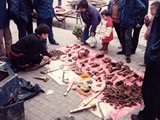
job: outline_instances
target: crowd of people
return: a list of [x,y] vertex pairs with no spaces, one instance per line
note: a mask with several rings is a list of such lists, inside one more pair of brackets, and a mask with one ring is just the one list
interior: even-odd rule
[[[158,0],[154,1],[150,6],[151,17],[147,16],[148,12],[149,2],[148,0],[110,0],[108,7],[100,13],[95,7],[89,4],[87,0],[79,0],[77,8],[80,11],[81,17],[85,25],[83,37],[82,44],[87,44],[86,41],[90,36],[95,37],[96,33],[97,26],[101,25],[99,33],[101,34],[102,46],[101,50],[103,51],[102,54],[104,54],[107,52],[109,43],[113,38],[113,29],[114,27],[116,32],[119,40],[121,51],[117,52],[117,55],[125,55],[127,64],[131,62],[130,58],[132,54],[135,54],[137,47],[139,39],[139,34],[144,23],[147,27],[147,30],[145,34],[145,38],[147,41],[147,45],[144,58],[144,62],[146,66],[146,70],[142,87],[142,94],[144,102],[144,109],[140,111],[138,115],[132,115],[131,118],[133,120],[154,120],[157,118],[160,120],[160,73],[159,75],[160,66],[160,3]],[[48,53],[47,48],[47,36],[50,44],[59,45],[59,44],[54,38],[52,26],[53,18],[55,14],[53,6],[53,0],[4,0],[0,2],[0,57],[4,56],[9,58],[14,67],[25,67],[31,64],[39,64],[47,61],[53,57]],[[10,19],[12,19],[16,25],[18,30],[18,36],[19,40],[14,44],[12,44],[12,35],[10,29]],[[33,33],[33,20],[32,22],[33,15],[37,20],[37,27]],[[61,6],[61,0],[58,0],[58,5]]]

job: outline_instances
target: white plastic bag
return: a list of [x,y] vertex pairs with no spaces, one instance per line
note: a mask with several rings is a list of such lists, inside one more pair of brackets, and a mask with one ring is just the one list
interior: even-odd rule
[[97,43],[97,39],[94,37],[90,36],[86,41],[86,44],[87,42],[90,46],[91,47],[95,47]]

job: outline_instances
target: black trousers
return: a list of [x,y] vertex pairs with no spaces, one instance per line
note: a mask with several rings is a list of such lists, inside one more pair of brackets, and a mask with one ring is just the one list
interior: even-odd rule
[[26,16],[28,17],[27,30],[28,35],[29,34],[32,34],[33,32],[33,24],[32,15],[31,15]]
[[24,38],[22,37],[26,36],[27,30],[27,22],[24,20],[20,18],[21,19],[14,19],[14,21],[17,26],[18,31],[18,35],[19,39]]
[[139,35],[142,27],[138,28],[134,27],[134,30],[132,40],[132,50],[130,50],[134,53],[135,53],[138,45],[139,39]]
[[144,103],[145,106],[143,110],[139,112],[139,116],[140,116],[146,120],[156,120],[156,118],[160,118],[160,67],[159,67],[152,65],[148,65],[150,66],[146,66],[146,69],[144,78],[142,88],[142,95]]
[[121,32],[121,30],[120,23],[113,22],[113,27],[114,27],[117,34],[117,36],[121,45],[122,45]]

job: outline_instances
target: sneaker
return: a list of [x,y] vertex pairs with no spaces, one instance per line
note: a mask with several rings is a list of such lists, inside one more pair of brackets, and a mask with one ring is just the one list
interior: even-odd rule
[[58,45],[60,44],[56,42],[54,43],[49,43],[51,44]]
[[81,45],[87,45],[87,43],[86,42],[82,42]]
[[139,66],[141,66],[145,67],[146,65],[143,63],[139,63]]
[[131,61],[130,57],[126,57],[126,61],[127,63],[131,63]]
[[122,55],[126,53],[123,51],[119,51],[118,53],[117,51],[117,55]]

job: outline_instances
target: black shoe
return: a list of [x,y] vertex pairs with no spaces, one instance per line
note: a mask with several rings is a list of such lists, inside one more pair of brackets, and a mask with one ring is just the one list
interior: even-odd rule
[[130,57],[126,57],[126,61],[127,63],[131,63],[131,61]]
[[86,42],[82,42],[81,45],[87,45],[87,43]]
[[142,116],[133,114],[131,116],[131,120],[145,120]]
[[119,55],[122,55],[126,53],[124,51],[120,51],[116,53]]
[[138,117],[138,115],[132,114],[131,116],[131,120],[139,120]]
[[136,53],[132,51],[131,54],[135,54]]
[[56,42],[54,43],[49,43],[51,44],[58,45],[60,44]]

